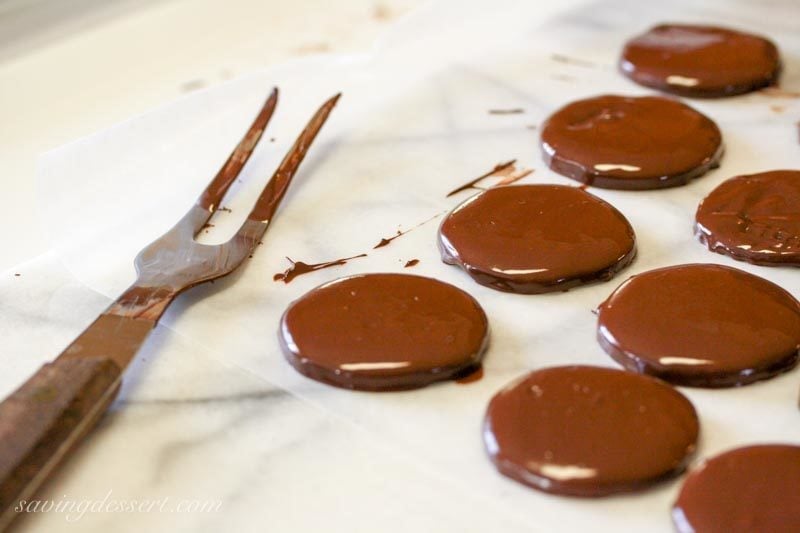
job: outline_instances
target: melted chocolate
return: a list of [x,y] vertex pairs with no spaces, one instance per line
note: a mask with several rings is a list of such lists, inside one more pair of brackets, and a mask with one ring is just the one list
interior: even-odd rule
[[281,321],[280,342],[288,361],[301,373],[313,379],[344,388],[377,391],[402,390],[422,387],[434,382],[463,377],[479,369],[488,341],[488,322],[483,310],[473,298],[456,287],[430,278],[401,274],[368,274],[339,279],[314,289],[290,305]]
[[658,269],[634,276],[621,285],[599,308],[597,337],[601,345],[608,354],[627,369],[656,376],[676,384],[703,387],[726,387],[743,385],[772,377],[793,367],[797,362],[800,345],[800,303],[789,293],[769,281],[733,268],[708,264],[691,264]]
[[394,236],[386,238],[382,238],[372,249],[376,249],[384,247],[389,245],[393,241],[398,238],[420,227],[437,218],[444,213],[437,213],[437,214],[426,220],[404,231],[398,230]]
[[666,24],[656,26],[628,42],[623,51],[619,66],[624,74],[639,84],[679,95],[693,97],[725,97],[744,93],[774,84],[781,70],[778,50],[772,42],[759,36],[718,27],[689,25],[673,25]]
[[478,283],[498,290],[531,294],[564,290],[598,280],[607,280],[631,262],[635,255],[635,237],[631,226],[622,214],[606,202],[575,187],[552,185],[517,185],[490,189],[474,196],[455,208],[444,220],[439,231],[439,246],[444,263],[460,265]]
[[361,254],[353,256],[339,259],[331,261],[314,264],[310,264],[300,261],[294,261],[286,257],[291,262],[291,266],[281,273],[276,273],[273,277],[273,281],[282,281],[287,284],[297,277],[314,271],[346,264],[350,260],[367,256],[367,254]]
[[475,371],[456,380],[457,384],[467,384],[472,383],[478,381],[482,378],[484,374],[484,370],[481,364]]
[[800,532],[800,446],[772,444],[743,447],[721,454],[707,461],[687,476],[673,509],[673,522],[680,533],[748,533],[752,532],[793,533]]
[[476,188],[477,183],[478,183],[484,179],[498,174],[508,169],[512,169],[517,161],[515,159],[506,162],[497,164],[493,169],[473,179],[451,191],[445,197],[449,197],[468,189]]
[[413,259],[409,260],[405,263],[404,268],[410,268],[415,266],[420,263],[419,259]]
[[800,171],[784,170],[735,177],[724,182],[709,194],[699,206],[696,216],[695,234],[710,250],[731,256],[736,259],[762,265],[787,265],[800,266]]
[[542,369],[531,373],[500,391],[490,402],[484,424],[484,442],[491,459],[501,473],[531,487],[547,492],[572,496],[595,497],[639,489],[682,472],[696,445],[700,425],[694,407],[681,393],[659,380],[622,371],[590,366],[568,366]]
[[635,190],[652,189],[680,186],[718,166],[723,150],[721,133],[716,124],[706,116],[675,100],[659,97],[628,97],[605,95],[571,103],[555,112],[544,124],[541,136],[541,144],[545,161],[554,171],[583,183],[603,188]]

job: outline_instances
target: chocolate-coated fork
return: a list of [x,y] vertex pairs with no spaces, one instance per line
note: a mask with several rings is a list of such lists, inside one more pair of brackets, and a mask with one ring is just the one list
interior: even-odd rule
[[253,250],[266,230],[297,169],[315,137],[338,100],[339,94],[326,101],[311,119],[264,188],[245,222],[228,242],[218,245],[204,245],[193,240],[218,208],[226,192],[249,158],[273,114],[278,98],[278,90],[274,89],[248,131],[194,205],[172,229],[143,249],[136,257],[137,280],[52,362],[44,365],[25,383],[0,404],[0,529],[4,529],[21,509],[20,503],[28,499],[94,425],[114,398],[120,386],[122,374],[169,305],[179,293],[198,284],[224,276],[236,269]]

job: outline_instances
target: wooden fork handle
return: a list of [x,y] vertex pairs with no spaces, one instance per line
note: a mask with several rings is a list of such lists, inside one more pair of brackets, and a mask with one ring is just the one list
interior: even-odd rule
[[87,432],[92,428],[116,395],[120,384],[121,370],[111,359],[91,358],[87,359],[60,359],[44,365],[26,382],[0,404],[0,528],[7,526],[19,511],[18,507],[35,492],[38,487],[65,458]]
[[97,422],[115,397],[119,389],[123,370],[155,325],[153,321],[103,314],[93,323],[54,361],[43,366],[19,388],[0,404],[0,531],[4,530],[18,514],[25,501],[32,497],[38,488],[75,448],[86,434]]

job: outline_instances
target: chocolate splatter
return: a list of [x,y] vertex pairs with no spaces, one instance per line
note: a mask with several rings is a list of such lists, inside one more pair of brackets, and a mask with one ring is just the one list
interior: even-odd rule
[[384,247],[390,244],[391,242],[413,230],[418,228],[427,223],[443,215],[446,212],[441,212],[436,214],[430,218],[412,227],[407,230],[403,231],[398,230],[395,236],[387,238],[382,238],[372,249],[376,249]]
[[513,108],[509,109],[490,109],[487,113],[494,115],[520,114],[524,113],[524,109],[520,108]]
[[499,163],[491,170],[455,189],[449,192],[446,197],[452,196],[467,189],[474,188],[477,183],[486,178],[494,175],[506,169],[511,167],[516,163],[516,159],[514,159],[503,163]]
[[479,366],[476,370],[456,380],[456,383],[461,384],[467,384],[475,382],[479,380],[483,377],[484,373],[483,366]]
[[411,259],[405,263],[404,268],[408,268],[416,266],[419,262],[419,259]]
[[276,273],[273,277],[273,281],[282,281],[286,284],[290,283],[293,279],[301,275],[309,273],[314,271],[336,266],[344,265],[350,260],[357,258],[365,257],[368,255],[363,253],[358,255],[326,262],[314,264],[310,264],[300,261],[294,261],[287,257],[292,265],[282,273]]
[[516,159],[507,162],[498,164],[490,171],[470,181],[448,193],[445,197],[449,197],[468,189],[475,189],[482,190],[483,188],[476,185],[481,181],[490,177],[499,177],[503,178],[492,186],[498,186],[511,184],[531,174],[534,171],[530,169],[522,169],[518,170],[515,165]]
[[199,79],[193,79],[181,84],[180,88],[181,92],[191,92],[202,89],[208,86],[208,84],[205,80]]

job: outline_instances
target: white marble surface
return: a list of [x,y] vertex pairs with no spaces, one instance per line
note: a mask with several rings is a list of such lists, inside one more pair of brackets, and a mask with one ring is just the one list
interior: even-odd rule
[[[554,364],[577,363],[612,365],[594,340],[593,309],[622,279],[558,294],[531,297],[502,294],[476,285],[463,273],[438,261],[435,245],[436,222],[428,223],[363,259],[298,278],[288,286],[272,282],[272,275],[286,267],[285,255],[313,263],[369,250],[380,239],[450,208],[469,194],[446,200],[445,192],[509,157],[537,171],[525,181],[569,183],[543,167],[532,128],[568,99],[604,92],[647,93],[619,76],[612,67],[623,38],[661,20],[707,20],[746,27],[773,35],[785,54],[785,87],[800,88],[800,40],[789,23],[800,14],[792,2],[778,3],[768,13],[747,2],[645,6],[630,1],[614,0],[556,15],[548,29],[537,25],[542,9],[510,2],[487,14],[464,6],[457,26],[434,23],[453,5],[439,4],[415,23],[397,28],[381,49],[369,56],[310,58],[195,94],[154,112],[49,153],[42,162],[37,199],[58,249],[7,274],[3,280],[7,372],[0,377],[5,392],[63,346],[133,278],[130,260],[138,247],[166,229],[189,204],[230,148],[268,87],[279,83],[284,95],[270,132],[277,140],[261,148],[245,171],[235,196],[206,239],[223,241],[314,105],[339,88],[346,93],[300,173],[263,244],[240,274],[181,296],[142,354],[109,418],[46,492],[44,497],[101,498],[111,489],[118,498],[193,498],[221,500],[220,513],[88,514],[75,524],[54,513],[28,516],[23,528],[53,531],[157,528],[161,530],[378,531],[670,531],[669,506],[680,483],[671,481],[642,494],[589,501],[549,497],[498,476],[484,455],[479,426],[488,398],[504,384],[528,370]],[[471,292],[489,312],[493,336],[483,380],[469,385],[446,384],[398,394],[353,393],[321,385],[297,375],[282,358],[275,339],[278,318],[288,302],[332,277],[358,272],[399,271],[411,257],[422,260],[411,272],[439,277]],[[728,150],[721,168],[683,188],[656,192],[593,191],[628,215],[638,235],[639,257],[621,277],[664,265],[693,261],[729,264],[761,275],[800,295],[800,280],[792,269],[747,266],[709,253],[691,237],[692,215],[699,199],[728,176],[774,168],[800,168],[800,150],[794,124],[800,111],[800,100],[756,94],[728,100],[691,102],[720,123]],[[701,412],[702,436],[698,459],[739,444],[776,440],[799,442],[796,371],[770,381],[736,390],[684,390]],[[553,61],[553,52],[591,61],[593,68]],[[523,107],[523,115],[489,115],[488,109]]]

